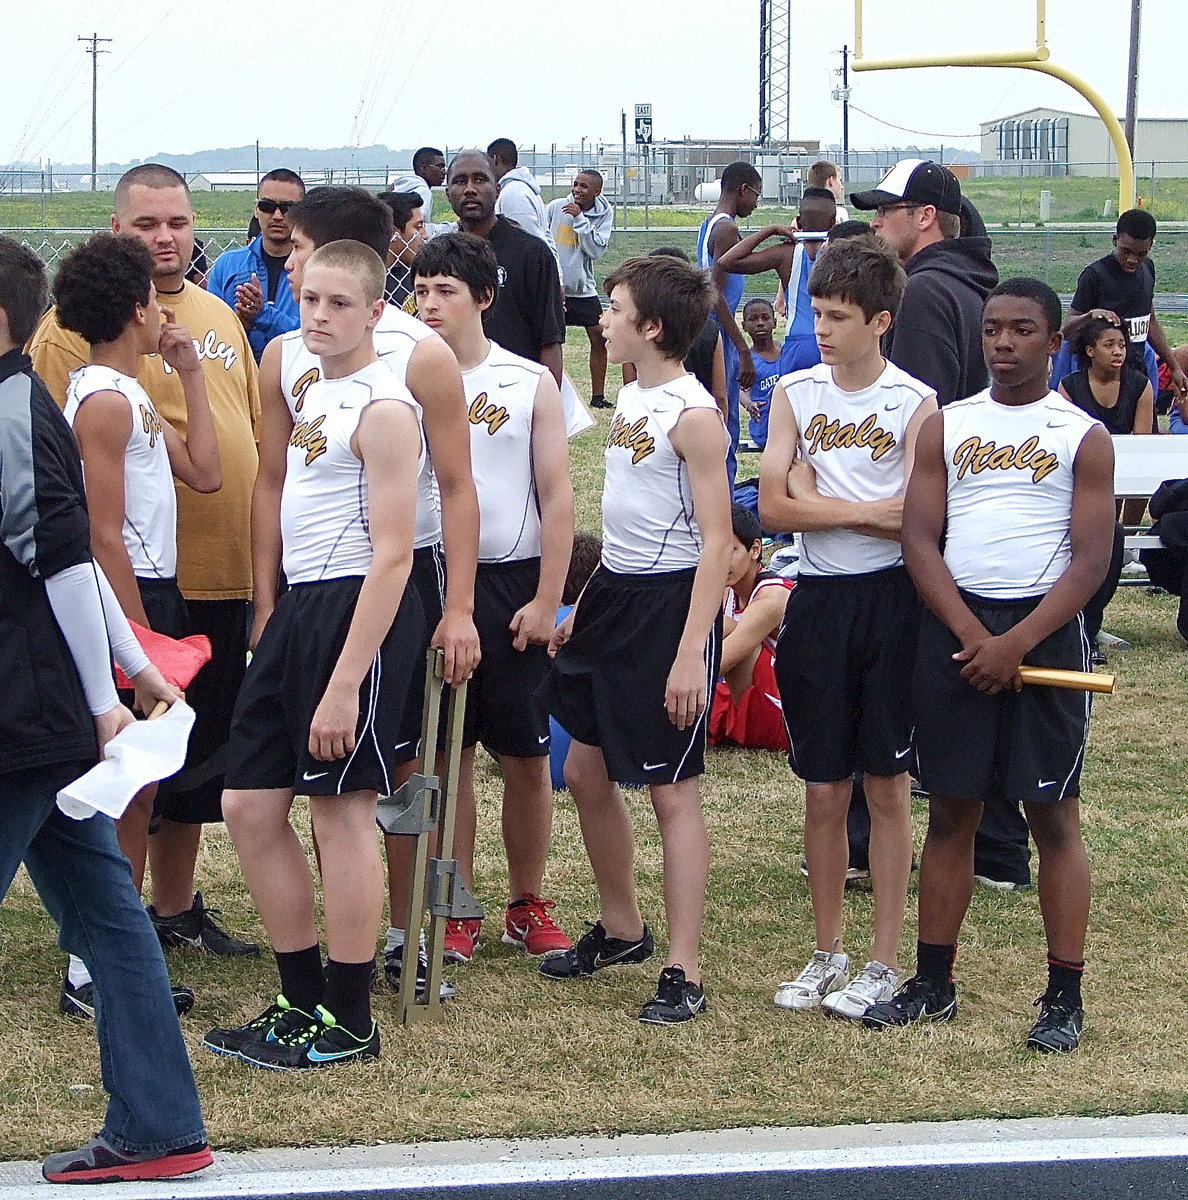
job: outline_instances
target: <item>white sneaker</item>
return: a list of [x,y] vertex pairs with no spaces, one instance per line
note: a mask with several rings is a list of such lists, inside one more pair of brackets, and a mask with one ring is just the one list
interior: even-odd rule
[[829,1015],[847,1019],[860,1020],[871,1006],[891,999],[900,984],[900,977],[896,971],[877,961],[870,961],[847,986],[825,996],[822,1001],[822,1009]]
[[843,953],[833,953],[817,950],[795,981],[781,982],[773,1000],[777,1007],[795,1010],[807,1010],[821,1005],[824,997],[845,987],[849,982],[849,957]]

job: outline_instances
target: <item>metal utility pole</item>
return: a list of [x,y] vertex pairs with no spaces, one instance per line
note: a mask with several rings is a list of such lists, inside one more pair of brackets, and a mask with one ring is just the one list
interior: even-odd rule
[[1139,75],[1139,62],[1141,11],[1141,0],[1131,0],[1131,14],[1126,106],[1124,128],[1125,137],[1133,159],[1135,147],[1135,138],[1137,114],[1137,95]]
[[833,100],[841,99],[843,116],[842,147],[843,156],[842,169],[843,178],[849,178],[849,106],[850,102],[849,69],[849,50],[848,45],[844,45],[841,52],[843,61],[840,73],[842,80],[842,86],[833,90]]
[[80,36],[77,40],[83,43],[89,43],[86,52],[92,56],[92,188],[93,192],[98,190],[97,183],[97,61],[99,53],[108,53],[109,51],[99,49],[99,44],[112,42],[112,38],[101,38],[94,32],[91,36]]

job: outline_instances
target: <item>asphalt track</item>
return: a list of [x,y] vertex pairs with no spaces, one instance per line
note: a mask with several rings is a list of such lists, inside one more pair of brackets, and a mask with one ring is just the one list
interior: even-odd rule
[[1152,1200],[1188,1195],[1188,1116],[1153,1115],[1127,1118],[1068,1118],[837,1127],[821,1129],[747,1129],[671,1135],[540,1141],[484,1141],[219,1154],[214,1167],[192,1178],[163,1183],[56,1187],[41,1183],[36,1163],[0,1163],[0,1200],[26,1200],[38,1196],[111,1200],[344,1200],[355,1197],[407,1200],[565,1200],[906,1200],[1113,1200],[1132,1196]]

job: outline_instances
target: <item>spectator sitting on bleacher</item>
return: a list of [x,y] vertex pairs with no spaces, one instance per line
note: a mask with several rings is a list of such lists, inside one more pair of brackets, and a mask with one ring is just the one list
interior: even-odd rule
[[723,678],[716,686],[711,709],[709,738],[714,745],[728,740],[744,747],[788,752],[789,744],[774,669],[775,640],[795,581],[763,568],[761,529],[756,514],[736,502],[732,507],[733,543],[725,597],[721,670]]

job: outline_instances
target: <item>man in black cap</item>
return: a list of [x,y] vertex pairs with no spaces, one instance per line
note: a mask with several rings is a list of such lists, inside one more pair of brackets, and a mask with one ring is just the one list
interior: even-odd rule
[[850,195],[854,207],[876,213],[870,227],[895,249],[908,275],[907,289],[896,321],[884,340],[884,354],[896,365],[935,390],[939,405],[971,396],[988,386],[980,339],[981,313],[985,297],[998,281],[998,273],[990,258],[990,242],[978,219],[979,236],[962,236],[962,198],[959,183],[951,171],[935,162],[911,159],[899,161],[874,189]]
[[[998,273],[990,257],[991,242],[975,206],[962,197],[959,182],[950,170],[932,161],[911,159],[898,162],[874,189],[850,195],[854,207],[876,213],[870,227],[894,248],[909,275],[905,295],[893,326],[884,337],[883,352],[890,361],[935,390],[939,406],[974,395],[989,385],[981,341],[981,318],[985,298],[998,281]],[[987,803],[975,842],[975,872],[979,883],[1010,891],[1030,884],[1028,829],[1017,807],[999,798]],[[850,812],[851,864],[864,862],[864,814],[857,803]]]

